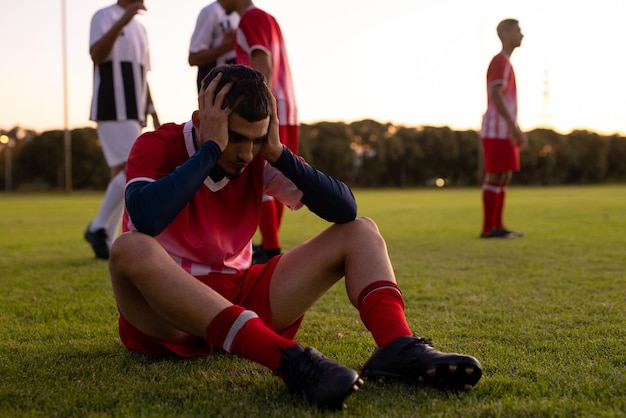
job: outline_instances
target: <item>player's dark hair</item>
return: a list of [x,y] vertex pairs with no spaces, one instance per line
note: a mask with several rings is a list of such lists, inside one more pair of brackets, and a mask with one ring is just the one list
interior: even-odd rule
[[497,34],[500,39],[502,39],[503,33],[510,30],[514,27],[520,23],[517,19],[510,18],[500,21],[496,29]]
[[216,89],[216,95],[229,81],[234,83],[224,99],[223,107],[232,107],[232,110],[248,122],[255,122],[267,118],[270,114],[270,110],[272,99],[272,94],[268,86],[262,73],[250,67],[241,65],[223,65],[212,69],[202,81],[203,88],[206,89],[211,81],[220,73],[223,73]]

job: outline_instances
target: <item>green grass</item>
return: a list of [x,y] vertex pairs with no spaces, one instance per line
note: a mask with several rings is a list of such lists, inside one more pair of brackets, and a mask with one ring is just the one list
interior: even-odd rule
[[[518,240],[479,240],[478,235],[481,221],[480,190],[474,189],[356,191],[360,214],[374,218],[385,235],[399,284],[403,287],[408,321],[419,334],[433,339],[437,348],[475,355],[483,364],[486,374],[473,392],[460,394],[443,393],[429,388],[385,382],[367,382],[357,394],[349,398],[343,416],[515,417],[626,416],[626,186],[510,188],[506,212],[507,226],[525,231],[527,236]],[[77,193],[70,195],[0,195],[0,416],[33,417],[101,417],[326,416],[288,394],[282,383],[263,367],[242,359],[221,355],[188,360],[152,359],[130,353],[118,341],[116,325],[117,315],[105,262],[95,260],[81,233],[99,205],[102,195]],[[307,315],[298,340],[357,370],[375,347],[339,283]],[[282,234],[284,247],[289,248],[325,227],[324,223],[305,210],[286,214]]]

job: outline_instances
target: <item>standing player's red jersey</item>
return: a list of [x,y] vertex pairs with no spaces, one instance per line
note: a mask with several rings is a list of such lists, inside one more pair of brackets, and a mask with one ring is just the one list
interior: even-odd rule
[[280,27],[274,17],[263,11],[253,6],[245,12],[241,18],[237,32],[235,45],[236,55],[236,63],[251,66],[250,56],[254,50],[261,49],[269,55],[273,61],[273,70],[271,84],[272,91],[277,101],[277,111],[280,125],[298,125],[297,109],[291,73],[284,40]]
[[495,85],[502,85],[502,92],[509,114],[517,121],[517,96],[515,75],[508,54],[501,52],[493,58],[488,68],[487,75],[488,107],[483,117],[481,132],[481,138],[504,139],[511,139],[511,133],[505,119],[500,115],[493,102],[490,94],[491,88]]

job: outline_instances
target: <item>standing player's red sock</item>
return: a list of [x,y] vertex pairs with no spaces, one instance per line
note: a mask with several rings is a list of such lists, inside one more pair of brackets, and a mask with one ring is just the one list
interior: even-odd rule
[[496,204],[498,197],[499,186],[497,184],[489,183],[483,183],[482,189],[483,211],[483,227],[482,232],[486,234],[492,230],[495,226],[495,214]]
[[255,313],[237,305],[233,305],[221,311],[208,326],[205,338],[208,344],[222,348],[231,354],[246,358],[265,366],[272,370],[279,369],[282,353],[280,348],[294,347],[296,343],[277,334],[265,325],[261,319]]
[[280,249],[280,243],[278,235],[278,229],[276,209],[276,201],[272,198],[266,199],[265,196],[262,205],[259,227],[261,233],[263,249],[270,250],[275,250]]
[[505,184],[499,184],[500,193],[498,193],[494,213],[494,227],[497,229],[503,229],[503,216],[505,197],[507,188]]
[[366,327],[371,333],[378,346],[382,346],[400,337],[413,335],[404,315],[404,304],[400,289],[394,282],[388,281],[376,281],[366,286],[361,292],[359,296],[358,308],[360,313],[361,318]]
[[277,232],[280,228],[284,211],[284,206],[282,203],[275,199],[274,202],[275,202],[276,218],[276,226]]

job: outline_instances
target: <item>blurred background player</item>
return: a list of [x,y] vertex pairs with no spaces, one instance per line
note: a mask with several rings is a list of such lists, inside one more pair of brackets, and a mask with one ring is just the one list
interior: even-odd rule
[[197,81],[197,90],[200,91],[202,79],[217,65],[230,64],[235,64],[234,38],[235,32],[239,22],[239,15],[234,12],[227,14],[221,4],[220,0],[211,3],[202,9],[198,16],[195,28],[190,42],[188,62],[190,66],[198,66]]
[[502,50],[490,62],[487,73],[488,107],[483,117],[480,135],[484,160],[485,176],[482,188],[483,208],[483,226],[480,238],[515,238],[523,236],[523,233],[507,230],[503,224],[503,213],[506,192],[514,171],[520,171],[519,151],[527,146],[527,136],[520,130],[517,120],[517,96],[515,75],[509,58],[516,47],[520,47],[523,37],[518,21],[514,19],[505,19],[498,24],[497,32],[502,44]]
[[[241,17],[235,41],[236,60],[238,64],[250,66],[263,73],[268,84],[275,97],[277,103],[281,142],[287,146],[294,154],[298,154],[299,125],[297,115],[297,108],[291,73],[285,43],[280,26],[273,16],[256,7],[251,0],[220,0],[227,13],[237,12]],[[263,263],[281,252],[279,232],[284,207],[281,203],[266,195],[263,200],[259,228],[262,240],[261,245],[255,247],[253,263]]]
[[146,11],[143,0],[118,0],[117,3],[97,11],[92,18],[90,30],[90,55],[94,65],[93,95],[91,107],[90,120],[96,121],[98,135],[107,164],[110,168],[111,178],[97,215],[85,230],[84,237],[90,244],[97,258],[109,259],[109,247],[119,231],[124,203],[125,167],[130,149],[146,123],[146,115],[151,114],[155,129],[159,127],[159,120],[153,105],[147,81],[147,72],[150,68],[149,49],[146,30],[136,16],[140,11]]

